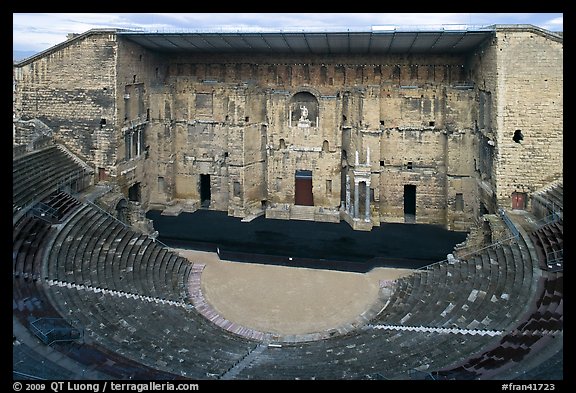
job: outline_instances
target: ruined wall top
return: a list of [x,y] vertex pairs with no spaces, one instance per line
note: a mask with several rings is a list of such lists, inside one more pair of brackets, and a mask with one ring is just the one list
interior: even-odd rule
[[114,38],[119,30],[117,29],[107,29],[92,29],[80,34],[68,34],[67,40],[53,46],[47,49],[27,58],[20,61],[14,63],[14,67],[19,67],[24,66],[60,50],[82,40],[94,35],[101,35],[108,34],[112,36],[111,38]]

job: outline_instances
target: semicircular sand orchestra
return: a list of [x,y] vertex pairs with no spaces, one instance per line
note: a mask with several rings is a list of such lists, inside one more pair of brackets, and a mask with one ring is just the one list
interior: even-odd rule
[[190,260],[206,264],[201,279],[201,285],[204,298],[221,316],[240,325],[263,332],[284,335],[297,335],[325,331],[353,321],[377,300],[380,280],[392,280],[411,273],[410,269],[397,269],[377,268],[366,274],[235,262],[219,260],[216,254],[190,250],[176,250]]

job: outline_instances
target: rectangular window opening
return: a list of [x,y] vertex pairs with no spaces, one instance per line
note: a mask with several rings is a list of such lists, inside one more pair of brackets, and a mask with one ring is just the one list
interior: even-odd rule
[[463,195],[462,193],[456,193],[455,202],[455,210],[458,211],[462,211],[464,210],[464,206]]

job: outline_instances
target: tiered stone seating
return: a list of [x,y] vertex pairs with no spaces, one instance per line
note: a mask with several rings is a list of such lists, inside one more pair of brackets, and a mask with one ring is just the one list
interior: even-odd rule
[[[48,261],[48,275],[46,279],[53,284],[48,291],[59,312],[69,320],[84,328],[91,340],[95,340],[103,348],[114,348],[116,352],[145,366],[170,374],[198,378],[214,378],[224,373],[251,350],[256,345],[252,341],[232,335],[212,325],[196,312],[188,302],[176,306],[156,302],[149,299],[180,301],[186,300],[188,277],[191,272],[192,264],[184,258],[164,248],[152,239],[131,230],[105,213],[90,205],[84,205],[71,215],[55,238]],[[182,360],[187,357],[178,353],[194,353],[189,363]],[[154,346],[161,348],[163,355],[156,358]],[[66,286],[62,283],[81,285],[81,289]],[[103,289],[114,291],[114,295],[102,293]],[[118,294],[134,294],[129,299]]]
[[563,181],[559,181],[549,185],[538,191],[532,194],[533,206],[532,211],[535,216],[540,219],[548,219],[551,217],[562,217],[563,213]]
[[[447,365],[458,363],[476,353],[483,353],[510,338],[502,338],[528,311],[526,304],[535,291],[533,271],[537,263],[524,240],[520,238],[515,242],[497,245],[451,264],[443,262],[398,280],[385,308],[372,323],[381,325],[382,329],[364,330],[355,336],[335,338],[329,340],[333,345],[331,352],[322,347],[326,344],[309,343],[285,346],[281,349],[270,349],[239,374],[239,378],[253,379],[298,378],[369,378],[377,374],[390,379],[407,377],[406,371],[411,369],[426,370],[446,369]],[[483,374],[462,368],[453,368],[450,372],[451,377],[462,379],[478,379]],[[344,357],[333,361],[326,359],[325,353],[349,353],[349,358]],[[460,328],[459,332],[445,333],[432,328]],[[376,350],[377,355],[370,355],[372,347],[386,350]],[[478,332],[489,332],[495,335],[482,335]],[[313,364],[327,364],[321,369]]]
[[26,279],[30,278],[36,280],[41,276],[41,269],[42,259],[46,250],[45,241],[48,237],[48,232],[51,231],[51,226],[44,221],[32,216],[24,216],[17,224],[14,228],[13,235],[13,274],[15,278],[22,278]]
[[49,380],[70,380],[75,378],[75,373],[70,371],[45,357],[40,356],[36,351],[22,343],[18,343],[13,346],[13,365],[19,364],[18,371],[13,371],[13,380],[34,380],[38,379]]
[[71,183],[78,180],[82,180],[88,171],[88,169],[77,162],[57,146],[51,146],[47,148],[13,159],[13,211],[14,213],[35,201],[39,201],[58,189],[59,184],[65,183]]
[[[343,335],[323,340],[297,343],[284,336],[278,347],[232,334],[210,322],[192,306],[187,292],[193,264],[147,236],[137,233],[92,204],[80,204],[67,194],[53,191],[53,178],[42,187],[48,196],[43,202],[62,224],[55,226],[30,214],[15,221],[13,237],[14,315],[25,326],[40,317],[62,317],[85,332],[84,343],[55,343],[54,347],[79,363],[117,379],[219,379],[234,367],[237,379],[409,379],[412,371],[433,372],[438,377],[464,379],[487,379],[496,377],[518,360],[532,356],[563,328],[563,291],[561,273],[544,272],[546,280],[537,281],[537,254],[522,236],[515,242],[499,244],[459,260],[439,262],[392,283],[393,291],[380,313],[367,325]],[[22,161],[15,171],[20,180],[41,183],[40,178],[24,175],[46,164],[59,176],[72,169],[53,160],[57,153],[51,148],[39,152],[37,157]],[[535,238],[549,241],[541,248],[558,246],[562,239],[562,224],[535,233]],[[15,183],[20,208],[40,194],[27,195],[20,183]],[[56,366],[54,374],[67,374]],[[539,287],[541,294],[533,298]]]
[[[70,344],[64,345],[54,344],[53,346],[86,368],[97,371],[104,375],[99,379],[138,380],[172,380],[183,379],[178,376],[147,367],[139,362],[127,359],[110,349],[97,345],[86,343],[80,344]],[[77,378],[82,376],[79,371]]]
[[555,184],[550,187],[545,189],[543,194],[546,198],[547,199],[552,202],[561,209],[563,208],[563,182],[562,182]]
[[409,379],[409,370],[418,369],[433,369],[455,358],[460,358],[473,348],[487,344],[492,340],[488,337],[447,334],[432,332],[377,330],[365,329],[349,335],[318,341],[296,344],[285,344],[280,348],[270,347],[238,374],[238,379],[375,379],[377,375],[390,379]]
[[544,282],[541,295],[536,302],[535,309],[527,320],[520,325],[517,329],[518,331],[544,334],[557,331],[563,329],[563,274],[556,273],[540,280]]
[[51,194],[33,207],[32,210],[33,214],[41,218],[45,217],[46,221],[53,223],[60,222],[65,219],[67,215],[80,206],[81,202],[64,191],[56,191]]
[[546,270],[555,271],[559,271],[563,270],[563,221],[561,218],[560,220],[549,223],[542,226],[529,234],[530,238],[535,246],[539,259],[541,268]]
[[560,348],[548,359],[539,363],[533,368],[529,370],[524,370],[518,374],[518,376],[514,379],[519,380],[539,381],[554,380],[564,380],[565,378],[563,368],[563,361],[564,357],[562,348]]
[[516,328],[506,335],[496,344],[479,356],[474,357],[461,366],[447,370],[442,370],[437,374],[444,378],[450,379],[456,375],[461,376],[466,374],[472,379],[491,379],[507,369],[516,365],[529,356],[536,358],[541,350],[563,330],[563,279],[562,274],[556,274],[542,277],[539,285],[540,293],[532,307],[532,311]]
[[504,329],[516,316],[521,314],[525,297],[529,295],[532,281],[532,261],[529,254],[523,255],[519,244],[502,244],[451,264],[444,262],[432,265],[418,273],[398,280],[398,289],[392,296],[388,305],[373,323],[384,323],[390,325],[445,327],[467,329]]
[[[30,215],[23,218],[14,226],[14,250],[13,314],[24,327],[28,327],[31,322],[41,318],[60,318],[68,316],[61,313],[60,299],[53,298],[54,293],[48,285],[49,281],[41,277],[41,266],[42,258],[38,257],[43,251],[47,252],[51,249],[50,244],[57,244],[61,239],[75,238],[70,231],[63,231],[57,236],[54,228],[44,221]],[[130,360],[123,356],[102,346],[90,344],[86,343],[53,343],[52,347],[58,349],[71,358],[91,369],[98,369],[106,379],[117,377],[127,379],[136,377],[142,379],[174,379],[178,376],[150,368],[135,360]],[[66,372],[54,363],[54,367],[48,364],[44,374],[39,374],[31,362],[28,370],[39,375],[50,375],[57,379],[61,376],[69,376],[72,371]],[[101,213],[84,204],[70,220],[77,223],[87,224],[81,219],[91,213]],[[26,356],[25,345],[14,349],[14,356]],[[58,272],[57,259],[51,258],[52,264],[49,275]],[[78,324],[76,318],[65,318],[80,329],[84,326]],[[75,266],[71,266],[75,279],[82,279],[83,276],[77,274]],[[67,247],[66,257],[74,257],[74,253]],[[77,308],[88,307],[91,303],[80,303]],[[147,320],[148,315],[143,311],[142,324]],[[86,255],[84,246],[82,253],[77,247],[78,254]],[[76,378],[82,373],[82,369],[78,368]],[[79,291],[74,288],[65,288],[69,291]],[[123,231],[128,230],[121,224]],[[26,368],[17,368],[22,371]],[[180,274],[184,273],[181,269]]]
[[188,378],[214,379],[225,372],[250,351],[256,344],[240,337],[234,336],[212,325],[194,310],[190,307],[175,306],[142,300],[72,288],[53,286],[49,289],[58,301],[58,306],[69,320],[77,320],[80,325],[84,326],[86,334],[101,346],[114,349],[117,353],[151,368]]
[[[245,369],[238,374],[238,378],[253,379],[299,378],[306,379],[354,378],[365,379],[381,374],[390,379],[408,379],[407,370],[437,370],[462,360],[491,346],[524,312],[526,300],[530,298],[533,280],[532,269],[533,259],[523,243],[500,244],[464,260],[451,264],[442,262],[396,281],[396,286],[385,308],[372,323],[383,328],[365,329],[354,335],[333,338],[319,343],[306,343],[284,346],[280,349],[270,348]],[[461,331],[443,332],[440,328],[459,328]],[[491,330],[495,336],[479,334]],[[461,378],[470,377],[465,371],[460,373]]]
[[191,270],[191,265],[186,259],[166,250],[152,239],[131,230],[110,216],[96,208],[86,205],[62,228],[55,242],[49,260],[49,278],[74,283],[82,283],[86,285],[173,300],[182,300],[186,295],[186,283]]

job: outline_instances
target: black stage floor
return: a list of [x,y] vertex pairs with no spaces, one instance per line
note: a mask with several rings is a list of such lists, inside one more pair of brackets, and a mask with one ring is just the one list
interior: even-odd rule
[[415,269],[445,259],[447,255],[452,252],[455,245],[465,240],[467,233],[449,231],[438,225],[383,223],[369,232],[363,231],[354,231],[344,220],[338,224],[306,221],[265,219],[262,215],[250,222],[241,222],[240,218],[229,217],[226,212],[199,210],[194,213],[182,213],[178,216],[163,216],[160,211],[150,211],[145,215],[154,222],[154,227],[159,233],[158,239],[170,247],[214,251],[218,251],[221,259],[267,264],[359,272],[366,272],[375,267],[389,267]]

